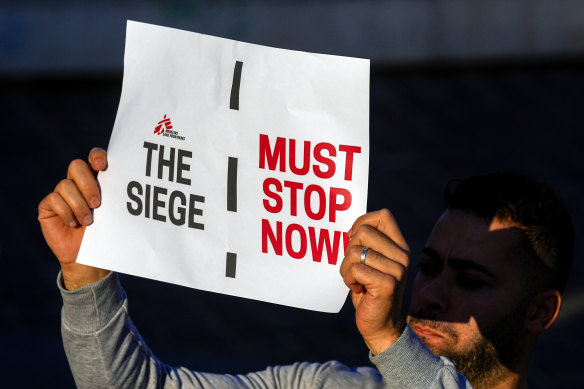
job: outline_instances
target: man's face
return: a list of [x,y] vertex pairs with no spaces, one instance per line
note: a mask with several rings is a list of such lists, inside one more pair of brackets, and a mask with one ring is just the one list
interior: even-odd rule
[[520,230],[514,225],[496,220],[489,223],[471,214],[460,211],[446,211],[437,222],[421,254],[418,273],[413,284],[411,307],[408,322],[413,330],[434,354],[448,357],[470,381],[486,379],[482,376],[499,376],[507,368],[512,368],[520,355],[525,332],[526,297],[522,295],[520,262],[515,258],[520,238]]

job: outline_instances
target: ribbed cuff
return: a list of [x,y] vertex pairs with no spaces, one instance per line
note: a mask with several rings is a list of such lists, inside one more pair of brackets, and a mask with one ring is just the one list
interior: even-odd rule
[[64,286],[61,272],[58,273],[57,284],[60,290],[63,300],[62,319],[64,323],[69,329],[82,334],[96,333],[106,326],[121,308],[126,297],[124,290],[122,288],[117,274],[112,272],[102,279],[72,291],[66,290]]
[[370,351],[369,356],[371,362],[376,365],[378,369],[383,376],[386,383],[390,388],[396,387],[403,387],[406,382],[408,388],[429,388],[443,364],[440,358],[436,357],[432,353],[413,332],[408,325],[406,328],[400,337],[393,345],[383,352],[374,357]]

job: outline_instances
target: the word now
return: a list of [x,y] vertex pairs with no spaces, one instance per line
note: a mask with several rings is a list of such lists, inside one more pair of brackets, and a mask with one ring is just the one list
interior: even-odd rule
[[[276,222],[275,231],[268,220],[262,218],[262,253],[268,253],[269,245],[276,255],[282,256],[284,247],[290,257],[297,259],[304,258],[309,248],[311,249],[313,262],[321,262],[325,249],[328,264],[332,265],[336,265],[342,236],[344,253],[350,240],[346,233],[338,231],[331,231],[321,228],[317,235],[316,227],[307,227],[308,233],[305,228],[298,224],[289,224],[284,231],[282,222]],[[298,248],[293,247],[293,238],[295,234],[298,238],[300,243]]]

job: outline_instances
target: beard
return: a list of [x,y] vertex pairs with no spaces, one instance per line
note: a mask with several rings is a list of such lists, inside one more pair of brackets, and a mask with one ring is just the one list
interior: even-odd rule
[[[504,378],[510,370],[514,370],[521,356],[524,345],[524,322],[527,306],[521,303],[512,312],[493,323],[486,325],[479,325],[480,332],[475,334],[466,344],[460,344],[460,340],[451,323],[436,320],[436,315],[422,310],[410,314],[407,321],[410,325],[419,324],[443,333],[449,338],[452,346],[445,348],[437,347],[427,344],[428,348],[436,355],[445,357],[452,361],[460,373],[464,375],[475,388],[488,388],[493,386]],[[419,337],[423,342],[425,338]]]

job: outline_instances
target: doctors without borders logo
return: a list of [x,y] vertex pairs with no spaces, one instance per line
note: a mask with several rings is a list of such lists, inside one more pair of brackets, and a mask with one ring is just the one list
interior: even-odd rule
[[185,137],[179,135],[178,131],[173,130],[173,126],[170,118],[165,114],[163,119],[157,123],[154,130],[154,134],[161,135],[181,140],[185,140]]

